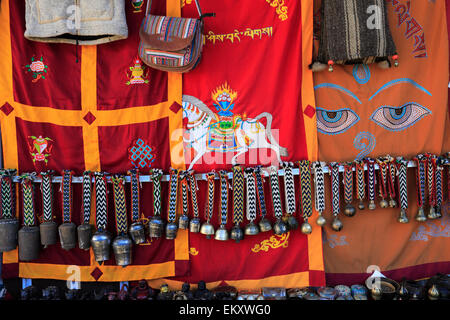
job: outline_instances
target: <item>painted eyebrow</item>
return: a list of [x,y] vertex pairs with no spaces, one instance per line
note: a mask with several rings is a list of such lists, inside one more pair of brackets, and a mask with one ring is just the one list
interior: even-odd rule
[[404,83],[406,83],[410,84],[429,95],[432,96],[432,94],[426,89],[413,80],[409,78],[398,78],[400,79],[395,79],[390,81],[385,84],[372,95],[369,99],[370,102],[376,95],[377,95],[388,88],[392,86]]
[[337,90],[342,92],[348,95],[356,100],[360,104],[362,103],[358,97],[352,92],[349,90],[339,85],[331,83],[324,83],[314,86],[314,90],[316,90],[322,88],[329,88]]

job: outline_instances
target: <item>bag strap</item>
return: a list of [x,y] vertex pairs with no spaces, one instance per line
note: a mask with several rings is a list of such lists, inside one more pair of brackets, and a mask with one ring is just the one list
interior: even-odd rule
[[[203,18],[202,12],[200,6],[198,2],[198,0],[194,0],[196,5],[200,20],[201,19]],[[149,15],[151,8],[152,0],[148,0],[146,8],[146,16]],[[207,15],[206,13],[205,16]]]

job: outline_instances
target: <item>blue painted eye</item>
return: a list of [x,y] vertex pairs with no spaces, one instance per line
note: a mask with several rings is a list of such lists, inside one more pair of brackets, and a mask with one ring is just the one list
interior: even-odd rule
[[359,116],[352,110],[347,108],[336,110],[328,110],[321,108],[317,107],[317,128],[319,132],[332,135],[343,133],[351,127],[360,120]]
[[388,130],[393,131],[401,131],[413,125],[418,121],[427,115],[431,114],[430,110],[414,102],[410,102],[402,106],[397,107],[387,106],[382,106],[375,110],[370,119],[380,126]]

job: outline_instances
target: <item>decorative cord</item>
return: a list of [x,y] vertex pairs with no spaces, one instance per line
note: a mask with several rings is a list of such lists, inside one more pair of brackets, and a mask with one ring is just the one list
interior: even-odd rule
[[398,157],[397,160],[398,182],[399,195],[400,207],[402,209],[407,209],[408,207],[408,201],[407,180],[407,169],[408,161],[401,157]]
[[92,173],[89,171],[85,171],[83,174],[82,187],[83,199],[82,203],[83,221],[84,224],[89,224],[91,211],[92,186]]
[[351,204],[353,201],[353,163],[349,162],[343,164],[344,168],[343,180],[344,190],[344,200],[346,204]]
[[191,197],[193,212],[194,217],[197,218],[199,217],[199,212],[197,198],[197,194],[198,188],[197,181],[195,176],[194,171],[190,170],[188,173],[190,184]]
[[372,158],[368,158],[366,159],[367,169],[367,180],[368,182],[367,189],[368,198],[372,203],[375,199],[375,188],[376,184],[375,169],[375,162]]
[[229,186],[228,175],[226,171],[220,171],[219,174],[220,178],[221,190],[220,196],[221,214],[221,223],[220,221],[221,226],[225,226],[227,224],[228,210],[228,192]]
[[96,227],[98,231],[106,231],[107,221],[108,204],[107,195],[107,183],[106,178],[104,172],[94,172],[94,176],[95,180],[94,185],[95,192],[96,214]]
[[333,162],[329,164],[329,165],[331,177],[331,189],[332,203],[331,201],[332,208],[332,212],[335,217],[337,217],[340,212],[340,204],[339,171],[339,165],[337,162]]
[[294,164],[285,162],[283,165],[284,173],[284,177],[285,199],[286,213],[292,215],[294,214],[296,209],[295,188],[294,179],[292,169],[293,165]]
[[211,172],[207,174],[207,193],[205,211],[205,219],[209,224],[212,218],[214,206],[214,191],[215,183],[214,185],[215,173]]
[[182,203],[183,215],[188,216],[189,216],[189,212],[188,193],[188,186],[189,188],[188,182],[188,178],[189,180],[188,174],[186,171],[182,171],[181,173],[180,171],[180,179],[182,195]]
[[116,227],[117,234],[120,235],[126,234],[128,229],[127,222],[127,216],[125,194],[125,190],[124,186],[125,182],[123,175],[115,175],[111,178],[113,186],[113,193],[115,213]]
[[246,218],[251,222],[252,222],[256,219],[257,213],[257,209],[256,205],[257,201],[256,190],[256,179],[255,174],[253,168],[246,168],[245,170],[246,186],[247,204],[246,211]]
[[236,226],[243,222],[244,214],[244,175],[243,168],[238,165],[232,167],[233,177],[232,185],[233,191],[233,222]]
[[428,195],[428,199],[430,207],[430,208],[434,208],[436,205],[436,192],[435,177],[436,171],[435,162],[436,156],[435,156],[431,154],[426,154],[427,160],[427,173]]
[[130,175],[131,187],[131,206],[132,218],[132,222],[136,222],[139,221],[140,217],[140,189],[141,187],[139,177],[139,170],[137,169],[132,169],[128,171],[128,175]]
[[388,156],[388,174],[389,172],[388,179],[388,184],[389,194],[391,201],[390,203],[391,207],[395,207],[396,203],[395,202],[396,195],[395,184],[397,173],[397,168],[395,164],[395,159],[390,156]]
[[355,160],[356,177],[357,193],[357,197],[361,204],[364,200],[366,196],[366,188],[365,177],[364,162],[361,160],[357,160],[356,162]]
[[257,183],[258,199],[258,205],[260,209],[260,214],[263,219],[266,216],[267,212],[266,208],[264,190],[264,181],[261,175],[261,166],[257,166],[254,171]]
[[278,170],[275,166],[271,166],[269,175],[270,179],[270,183],[272,199],[274,214],[277,219],[281,219],[283,214],[282,209],[281,199],[279,185]]
[[435,192],[436,198],[436,202],[435,204],[437,208],[440,208],[442,204],[443,200],[443,174],[444,170],[443,166],[444,162],[442,157],[432,159],[435,166],[435,171],[436,175],[435,179],[436,193]]
[[382,157],[380,157],[376,159],[376,160],[380,168],[378,172],[379,174],[379,184],[378,182],[379,188],[379,194],[383,201],[384,200],[385,200],[387,196],[387,188],[386,190],[387,176],[388,169],[387,165],[386,158]]
[[22,186],[23,213],[24,226],[35,226],[36,222],[34,203],[34,188],[33,181],[37,173],[25,173],[20,176],[20,179]]
[[[41,181],[40,188],[42,196],[43,219],[46,223],[53,220],[53,188],[52,184],[51,179],[54,173],[53,169],[48,171],[40,173]],[[64,201],[63,203],[63,211],[64,209]]]
[[152,169],[150,172],[153,185],[153,198],[154,216],[160,216],[161,214],[161,207],[162,203],[161,198],[161,180],[163,173],[164,172],[160,169]]
[[427,158],[422,155],[417,155],[413,160],[417,163],[416,174],[417,198],[418,205],[419,209],[423,207],[426,195],[425,193],[426,177],[426,170]]
[[70,170],[64,170],[62,173],[62,178],[61,187],[62,193],[63,215],[63,223],[67,223],[71,222],[72,212],[72,199],[73,195],[72,188],[72,180],[73,172]]
[[323,168],[324,164],[318,161],[313,163],[314,182],[315,194],[315,208],[319,213],[323,213],[325,210],[325,188],[324,175]]
[[312,214],[312,202],[311,179],[311,167],[310,169],[311,164],[309,160],[303,160],[298,162],[299,164],[300,188],[300,195],[302,212],[302,216],[305,222]]
[[16,169],[0,169],[0,177],[1,181],[0,186],[1,190],[0,195],[1,193],[1,217],[7,219],[11,219],[15,217],[16,201],[16,184],[12,182],[12,176],[16,175],[17,171]]
[[177,199],[178,191],[179,171],[177,169],[171,168],[170,171],[170,178],[169,197],[168,201],[169,205],[168,206],[168,220],[171,224],[175,221],[176,217]]

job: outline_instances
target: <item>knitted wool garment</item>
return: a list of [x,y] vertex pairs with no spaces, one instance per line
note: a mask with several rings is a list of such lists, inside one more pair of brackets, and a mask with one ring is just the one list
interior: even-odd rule
[[26,0],[26,8],[25,13],[26,29],[24,35],[29,40],[42,42],[63,43],[67,43],[76,44],[78,38],[78,44],[83,45],[95,45],[128,38],[128,29],[126,21],[125,8],[125,0]]

